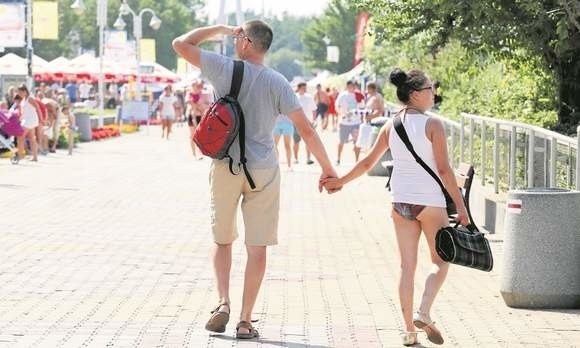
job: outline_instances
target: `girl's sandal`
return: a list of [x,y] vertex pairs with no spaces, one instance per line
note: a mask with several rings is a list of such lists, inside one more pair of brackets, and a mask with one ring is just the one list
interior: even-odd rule
[[[237,324],[236,329],[236,338],[239,339],[249,339],[258,338],[259,334],[257,330],[253,327],[251,323],[246,321],[241,321]],[[246,333],[241,333],[239,332],[240,328],[246,329],[250,332]]]
[[[206,324],[205,327],[206,330],[218,333],[222,333],[225,332],[226,326],[229,320],[230,314],[230,307],[229,303],[219,303],[215,309],[211,311],[212,315]],[[223,310],[227,308],[227,311]]]
[[404,346],[411,346],[415,345],[419,343],[418,341],[417,332],[404,332],[401,336],[402,342]]
[[429,317],[420,312],[416,312],[413,321],[414,325],[418,328],[423,330],[427,335],[428,340],[435,344],[440,345],[444,343],[444,340],[440,332],[434,324],[435,324]]

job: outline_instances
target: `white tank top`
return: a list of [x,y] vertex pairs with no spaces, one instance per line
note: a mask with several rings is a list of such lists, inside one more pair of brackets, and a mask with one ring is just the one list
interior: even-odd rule
[[30,103],[28,99],[21,101],[22,114],[22,118],[21,125],[26,128],[31,129],[37,127],[39,124],[39,118],[35,107]]
[[[393,160],[393,170],[391,184],[393,198],[393,202],[415,204],[436,207],[446,207],[445,199],[440,187],[434,179],[416,161],[396,132],[394,126],[390,129],[389,140],[389,144]],[[426,124],[429,117],[423,114],[407,114],[402,120],[406,132],[415,151],[432,170],[437,173],[432,144],[426,135]]]

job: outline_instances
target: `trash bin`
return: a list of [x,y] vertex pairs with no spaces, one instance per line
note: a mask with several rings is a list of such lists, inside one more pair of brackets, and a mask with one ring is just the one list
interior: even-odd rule
[[78,128],[79,133],[79,137],[81,141],[91,141],[92,139],[91,121],[90,116],[89,114],[81,113],[75,113],[75,119],[76,125]]
[[506,304],[511,307],[522,308],[580,308],[580,192],[561,189],[541,188],[528,189],[509,191],[506,208],[503,272],[501,276],[500,292]]
[[[391,169],[382,165],[383,162],[393,160],[391,155],[390,150],[384,153],[381,158],[374,167],[370,169],[367,173],[370,176],[389,176]],[[373,128],[371,135],[371,144],[375,145],[374,144],[383,125],[388,121],[388,117],[377,117],[371,121],[371,125]]]

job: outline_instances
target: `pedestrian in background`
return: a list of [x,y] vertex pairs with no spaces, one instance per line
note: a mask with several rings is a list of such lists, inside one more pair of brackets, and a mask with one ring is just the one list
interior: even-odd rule
[[340,119],[339,124],[339,141],[337,155],[337,165],[339,165],[341,161],[341,156],[344,145],[349,141],[349,137],[351,137],[353,144],[353,149],[356,162],[358,162],[360,153],[360,148],[355,145],[358,137],[358,132],[361,121],[361,116],[356,113],[358,104],[355,92],[355,84],[351,81],[347,81],[345,90],[339,94],[335,102],[337,111]]
[[201,79],[193,82],[187,99],[188,109],[188,126],[190,130],[190,144],[193,154],[196,159],[203,159],[201,152],[198,156],[196,150],[197,146],[193,140],[193,137],[198,124],[201,120],[202,116],[206,111],[210,104],[208,95],[204,93],[204,83]]
[[68,156],[72,155],[74,147],[76,130],[76,124],[75,117],[73,113],[70,108],[71,107],[67,105],[62,107],[62,112],[65,118],[66,122],[67,129],[68,151]]
[[328,113],[330,120],[332,124],[332,131],[335,132],[337,131],[338,123],[338,115],[336,109],[336,104],[335,106],[336,99],[339,93],[335,86],[331,88],[326,88],[326,92],[329,97],[329,106]]
[[[302,82],[297,85],[297,90],[296,94],[298,98],[300,104],[306,116],[311,120],[313,127],[315,126],[316,122],[316,115],[317,107],[314,98],[310,94],[306,93],[306,89],[307,85],[305,82]],[[294,127],[293,139],[294,141],[293,148],[295,163],[299,163],[298,157],[301,139],[300,133]],[[310,165],[314,163],[311,158],[311,154],[307,146],[306,149],[306,164]]]
[[326,91],[323,90],[321,84],[317,84],[316,88],[316,92],[314,95],[314,99],[316,103],[317,108],[316,113],[316,118],[315,123],[317,120],[320,117],[322,125],[321,123],[322,130],[326,130],[328,123],[328,114],[330,99],[329,101],[329,96]]
[[162,125],[162,138],[169,140],[169,136],[172,130],[172,124],[175,119],[176,115],[176,109],[178,100],[173,94],[171,85],[167,85],[164,89],[164,93],[159,97],[159,106],[160,114]]
[[291,120],[285,115],[280,114],[277,118],[273,133],[276,149],[278,149],[278,144],[281,137],[283,138],[283,140],[286,158],[288,170],[292,171],[292,149],[291,144],[294,132],[294,127]]
[[21,124],[24,129],[24,134],[18,138],[17,142],[18,146],[18,158],[24,158],[26,154],[25,149],[25,141],[28,140],[30,144],[32,156],[32,161],[38,161],[38,146],[36,132],[37,127],[39,127],[40,123],[39,119],[40,109],[37,101],[30,94],[26,85],[22,84],[18,89],[18,94],[22,99],[19,105],[19,112],[21,119]]

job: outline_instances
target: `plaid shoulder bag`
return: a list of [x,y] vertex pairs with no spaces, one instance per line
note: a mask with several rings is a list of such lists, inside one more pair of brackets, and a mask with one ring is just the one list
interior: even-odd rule
[[[492,270],[493,266],[493,256],[488,241],[483,234],[477,228],[472,221],[468,226],[460,226],[458,223],[453,226],[442,227],[437,233],[435,238],[436,246],[436,252],[444,261],[488,272]],[[444,186],[440,179],[426,163],[418,156],[413,147],[404,128],[401,118],[398,114],[394,119],[394,128],[398,135],[417,162],[420,165],[431,175],[438,184],[443,192],[448,205],[451,200],[450,196]],[[407,109],[404,109],[404,114],[406,114]]]

